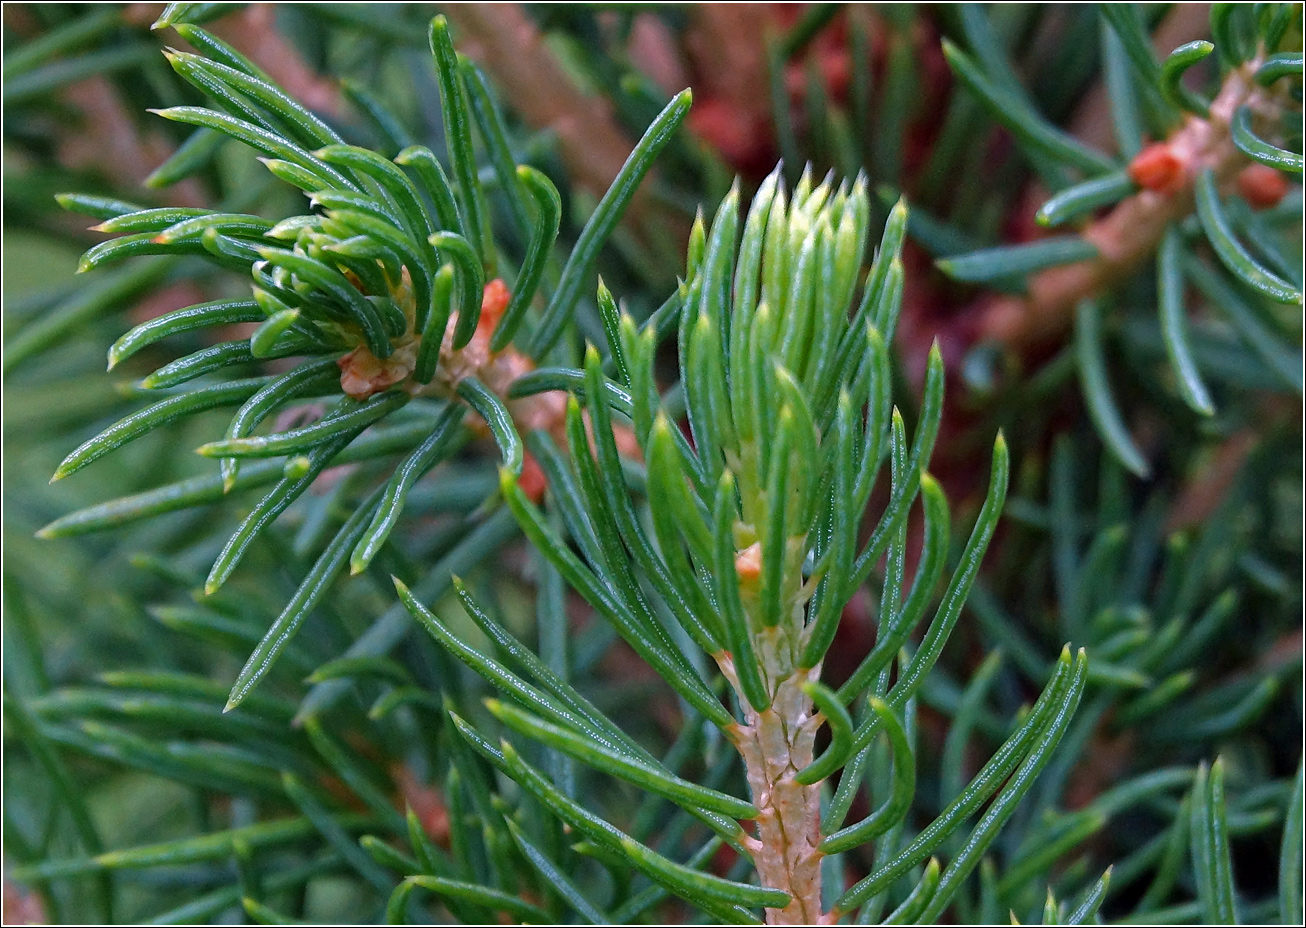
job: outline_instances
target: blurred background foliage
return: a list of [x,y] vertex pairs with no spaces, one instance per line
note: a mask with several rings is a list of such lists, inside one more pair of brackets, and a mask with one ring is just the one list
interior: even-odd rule
[[[1045,884],[1067,899],[1115,862],[1104,918],[1203,922],[1200,888],[1187,864],[1193,768],[1222,756],[1240,919],[1293,921],[1278,869],[1301,859],[1302,594],[1301,7],[1289,5],[1280,46],[1297,57],[1276,141],[1298,157],[1282,184],[1247,182],[1220,207],[1254,266],[1295,287],[1296,301],[1269,299],[1225,260],[1193,203],[1173,217],[1174,254],[1154,235],[1144,257],[1081,293],[1091,308],[1040,303],[1034,276],[1086,258],[1084,251],[1031,255],[1040,204],[1076,185],[1034,125],[1115,154],[1114,182],[1070,224],[1085,234],[1143,182],[1124,168],[1176,129],[1179,111],[1157,77],[1170,50],[1225,28],[1226,47],[1268,27],[1198,5],[1140,4],[1122,25],[1091,5],[455,4],[446,9],[459,49],[482,67],[504,108],[512,157],[552,177],[561,192],[564,255],[644,128],[683,86],[694,88],[694,108],[598,261],[599,274],[636,319],[647,318],[675,288],[695,210],[712,211],[738,173],[751,187],[783,157],[786,175],[866,172],[883,216],[901,193],[910,201],[905,304],[894,347],[904,415],[933,339],[943,345],[951,386],[933,471],[973,514],[995,426],[1013,445],[1013,486],[1005,520],[959,631],[921,697],[917,805],[931,816],[997,743],[1066,640],[1091,652],[1090,687],[1067,741],[957,912],[961,919],[1041,918]],[[414,490],[403,527],[368,572],[336,582],[261,693],[231,716],[219,713],[230,683],[362,489],[356,473],[332,470],[278,523],[220,594],[198,595],[208,565],[251,500],[238,496],[89,535],[40,540],[36,531],[73,511],[212,471],[191,449],[222,433],[223,413],[203,413],[160,428],[70,479],[46,485],[68,451],[141,404],[137,379],[176,355],[153,346],[106,374],[103,351],[131,324],[198,301],[248,294],[248,281],[188,256],[153,256],[77,277],[78,256],[103,238],[54,202],[70,190],[150,205],[207,206],[277,219],[302,212],[301,194],[270,176],[242,144],[151,116],[146,109],[201,102],[160,53],[182,42],[170,29],[152,30],[161,4],[4,6],[4,597],[6,921],[35,906],[53,920],[266,920],[279,911],[316,922],[378,919],[396,880],[383,852],[356,835],[409,836],[404,803],[417,812],[416,845],[454,873],[480,874],[494,851],[475,824],[489,798],[439,716],[439,694],[470,705],[483,687],[397,613],[389,574],[422,584],[463,639],[489,652],[491,643],[449,594],[448,573],[457,571],[500,621],[560,666],[643,743],[725,783],[738,776],[697,729],[678,730],[676,700],[531,554],[504,513],[483,507],[498,485],[491,446],[477,440]],[[178,4],[177,19],[211,28],[347,139],[391,156],[416,140],[443,152],[444,125],[426,37],[432,4]],[[826,676],[838,683],[874,641],[872,589],[849,606]],[[618,793],[591,797],[620,820],[652,834],[659,805]],[[572,872],[588,892],[630,901],[632,891],[583,861]],[[521,891],[566,914],[544,871],[522,877]],[[587,289],[576,312],[579,333],[601,345],[604,331]],[[308,825],[293,834],[265,834],[258,822],[296,808]],[[1160,306],[1175,290],[1190,329],[1179,346]],[[1223,76],[1211,57],[1187,83],[1215,97]],[[98,853],[175,841],[135,860],[87,862]],[[676,823],[656,830],[665,852],[689,847]],[[646,918],[695,918],[672,903],[648,902]],[[527,243],[503,220],[500,248],[519,257]],[[449,902],[449,913],[470,921],[489,914],[479,904]],[[244,828],[216,849],[189,839]],[[662,358],[665,385],[675,382],[674,353]],[[1181,281],[1166,285],[1167,260],[1182,264]],[[189,333],[181,348],[204,348],[208,335]]]

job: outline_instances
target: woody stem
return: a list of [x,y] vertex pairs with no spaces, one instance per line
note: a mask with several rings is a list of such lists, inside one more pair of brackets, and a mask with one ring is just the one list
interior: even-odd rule
[[818,679],[818,670],[796,673],[778,683],[772,703],[763,713],[746,708],[746,725],[737,725],[731,735],[745,762],[746,774],[759,815],[756,820],[758,831],[754,853],[755,863],[762,885],[783,890],[790,895],[790,903],[782,909],[767,908],[767,923],[777,925],[822,923],[819,784],[806,786],[796,783],[796,774],[812,762],[816,727],[812,722],[812,701],[800,690],[803,684]]
[[1193,183],[1204,169],[1210,168],[1221,188],[1232,182],[1239,170],[1252,162],[1234,146],[1230,125],[1239,107],[1247,104],[1254,109],[1276,105],[1271,93],[1256,84],[1252,76],[1262,61],[1259,57],[1231,72],[1210,108],[1209,118],[1188,117],[1180,129],[1165,143],[1184,166],[1187,178],[1182,190],[1172,194],[1144,190],[1123,200],[1103,218],[1090,224],[1081,235],[1098,249],[1098,256],[1084,261],[1053,267],[1030,277],[1025,296],[999,298],[987,304],[978,321],[979,341],[995,340],[1015,349],[1027,349],[1053,341],[1069,327],[1078,302],[1100,293],[1131,273],[1156,250],[1168,224],[1193,212]]

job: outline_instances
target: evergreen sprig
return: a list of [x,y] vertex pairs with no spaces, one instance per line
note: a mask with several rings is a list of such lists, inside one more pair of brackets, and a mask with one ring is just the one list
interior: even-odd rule
[[[489,365],[533,367],[531,356],[511,349],[495,362],[524,322],[559,227],[558,192],[544,175],[524,165],[498,181],[520,213],[538,217],[510,300],[484,278],[497,261],[488,227],[482,232],[485,194],[471,158],[471,116],[463,87],[474,66],[458,64],[443,19],[436,18],[430,35],[451,131],[454,185],[431,150],[411,146],[393,160],[344,143],[337,132],[275,87],[219,39],[190,24],[185,34],[222,61],[181,53],[167,55],[172,68],[224,108],[171,107],[158,115],[229,135],[265,154],[270,171],[300,188],[321,211],[271,222],[259,216],[95,205],[101,231],[130,233],[90,249],[79,270],[139,254],[203,254],[254,279],[253,299],[189,307],[142,324],[121,338],[110,352],[110,368],[147,344],[185,331],[263,319],[248,340],[222,343],[166,365],[141,381],[148,390],[178,386],[261,359],[296,356],[305,360],[274,379],[195,385],[120,422],[83,444],[54,472],[57,480],[168,421],[219,405],[241,403],[224,440],[205,444],[198,452],[222,461],[222,491],[235,488],[242,458],[283,458],[284,474],[225,545],[204,586],[209,595],[221,588],[258,534],[364,435],[375,436],[403,408],[409,420],[381,452],[414,447],[395,472],[395,485],[347,520],[258,648],[231,693],[233,708],[266,672],[348,558],[354,574],[366,568],[403,512],[404,487],[455,453],[464,401],[488,423],[510,466],[520,473],[521,453],[503,397],[474,378],[498,376],[500,393],[513,384]],[[654,123],[576,245],[562,279],[580,281],[665,140],[683,118],[690,98],[684,93]],[[99,528],[95,513],[112,509],[115,524],[167,510],[209,502],[212,493],[174,484],[142,500],[118,501],[65,517],[41,530],[47,538]],[[311,425],[253,438],[249,432],[307,397],[335,402]],[[555,341],[576,298],[556,296],[531,337],[540,344]],[[90,204],[69,196],[64,205],[84,211]],[[483,305],[494,315],[481,326]]]
[[[681,287],[681,367],[693,447],[686,448],[651,390],[655,334],[624,316],[614,328],[631,393],[614,390],[593,347],[566,417],[571,462],[560,462],[552,485],[576,554],[523,492],[513,469],[500,472],[504,498],[532,542],[563,576],[678,693],[688,714],[718,728],[740,753],[755,806],[742,813],[687,789],[601,715],[579,714],[580,694],[538,677],[551,694],[466,647],[400,583],[407,608],[453,653],[529,712],[494,703],[491,710],[513,730],[610,774],[658,792],[701,819],[754,864],[769,895],[692,878],[656,853],[556,795],[506,741],[498,749],[467,722],[454,721],[476,750],[550,809],[671,892],[702,906],[705,896],[744,909],[763,904],[773,919],[811,922],[822,915],[821,858],[849,851],[901,826],[914,790],[916,761],[902,721],[956,622],[995,526],[1007,485],[1007,451],[999,435],[989,494],[941,604],[915,653],[901,651],[926,612],[942,572],[949,519],[942,491],[926,470],[943,406],[942,357],[932,354],[921,420],[909,445],[901,416],[892,408],[884,332],[893,332],[901,303],[901,248],[907,208],[894,209],[858,304],[854,303],[870,208],[864,182],[815,184],[806,174],[790,195],[777,171],[763,184],[740,228],[737,195],[727,196],[710,228],[695,232],[690,277]],[[1078,702],[1088,663],[1065,652],[1041,703],[993,763],[957,801],[957,810],[974,810],[1020,766],[967,846],[983,849],[994,837],[1052,753]],[[876,561],[887,552],[880,642],[837,693],[816,682],[844,606]],[[859,824],[843,827],[847,810],[821,820],[820,782],[869,750],[880,730],[894,747],[894,790],[882,808]],[[648,464],[647,493],[660,501],[646,526],[625,489],[613,412],[629,417]],[[905,584],[906,517],[919,493],[926,513],[927,547],[908,594]],[[864,549],[857,544],[858,527],[884,460],[893,461],[888,506]],[[899,857],[899,873],[934,853],[963,821],[964,811],[954,811]],[[979,858],[975,849],[954,859],[921,907],[941,911]],[[726,711],[702,674],[708,656],[735,691],[736,712]],[[886,888],[872,880],[836,901],[836,911],[853,911]],[[813,760],[815,730],[827,721],[833,734],[828,752]],[[845,707],[870,692],[869,712],[855,723]],[[678,645],[660,615],[673,619],[685,637]],[[740,829],[737,818],[757,821],[756,837]],[[483,610],[464,592],[464,607],[475,615]],[[582,399],[592,424],[592,442],[582,415]]]
[[[1088,152],[1019,98],[1019,88],[1004,86],[1011,78],[983,15],[971,9],[960,20],[973,57],[945,40],[945,53],[955,75],[994,120],[1005,127],[1055,190],[1035,218],[1048,228],[1079,220],[1085,237],[1048,238],[945,257],[937,265],[956,280],[999,280],[1044,271],[1041,280],[1029,279],[1025,312],[1038,315],[1074,308],[1082,390],[1105,444],[1128,469],[1144,477],[1149,469],[1143,454],[1130,439],[1100,358],[1102,336],[1095,302],[1151,255],[1155,255],[1161,335],[1179,397],[1199,415],[1212,416],[1216,409],[1196,361],[1185,306],[1191,264],[1247,298],[1300,307],[1303,299],[1300,281],[1285,280],[1273,257],[1281,246],[1231,219],[1233,212],[1260,227],[1251,210],[1276,202],[1288,191],[1287,183],[1257,173],[1260,164],[1292,176],[1300,173],[1300,156],[1279,146],[1301,145],[1292,121],[1300,122],[1300,105],[1282,79],[1291,75],[1292,43],[1300,44],[1300,9],[1285,5],[1250,9],[1225,4],[1213,7],[1211,26],[1216,42],[1187,42],[1159,64],[1137,11],[1107,4],[1101,8],[1103,53],[1109,68],[1119,50],[1127,62],[1111,92],[1112,118],[1119,138],[1133,140],[1149,135],[1160,140],[1140,151],[1137,143],[1122,144],[1119,158]],[[1247,329],[1248,314],[1229,313],[1223,300],[1212,301],[1254,356],[1276,351],[1300,355],[1295,336]],[[1219,65],[1206,79],[1210,99],[1181,83],[1186,71],[1214,51]],[[1254,118],[1274,142],[1265,141],[1251,133]],[[1254,254],[1242,240],[1255,237],[1266,250]],[[1114,212],[1092,223],[1093,212],[1108,208]],[[1072,170],[1084,176],[1077,184],[1066,180]],[[1047,174],[1048,163],[1059,171],[1056,179]],[[1263,304],[1262,315],[1275,312]]]

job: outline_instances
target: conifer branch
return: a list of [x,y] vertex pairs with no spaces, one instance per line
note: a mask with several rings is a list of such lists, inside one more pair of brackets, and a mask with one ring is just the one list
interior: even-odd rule
[[1194,211],[1194,186],[1203,171],[1211,170],[1221,193],[1234,189],[1240,172],[1254,164],[1233,142],[1232,124],[1240,107],[1269,115],[1281,112],[1286,100],[1257,83],[1254,75],[1265,59],[1259,55],[1230,72],[1210,107],[1209,119],[1189,114],[1175,134],[1141,153],[1135,161],[1150,156],[1172,159],[1173,182],[1163,190],[1143,189],[1118,203],[1107,215],[1090,223],[1080,235],[1098,250],[1098,257],[1050,268],[1029,277],[1024,297],[997,297],[984,301],[976,322],[977,339],[997,341],[1019,351],[1027,351],[1060,338],[1071,325],[1076,307],[1084,300],[1094,298],[1127,277],[1155,253],[1168,226]]

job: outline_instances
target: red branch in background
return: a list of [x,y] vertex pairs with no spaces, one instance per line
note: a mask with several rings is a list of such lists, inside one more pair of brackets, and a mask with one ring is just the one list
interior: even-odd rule
[[750,179],[762,178],[775,164],[777,150],[769,102],[767,66],[765,56],[767,33],[774,29],[775,19],[770,4],[718,4],[694,4],[684,40],[696,102],[689,116],[689,128],[732,168]]
[[50,923],[40,898],[36,893],[13,881],[6,872],[3,878],[3,925],[43,925]]
[[[339,115],[343,106],[337,83],[316,73],[276,27],[276,5],[267,3],[248,4],[204,26],[213,33],[250,59],[272,78],[273,82],[308,108],[331,115]],[[127,6],[123,13],[125,21],[148,27],[162,15],[167,4],[153,3],[134,3]]]
[[[1233,144],[1230,125],[1239,107],[1246,105],[1255,113],[1278,113],[1282,104],[1275,93],[1256,84],[1252,76],[1260,61],[1259,57],[1229,72],[1205,119],[1190,114],[1171,137],[1143,148],[1129,166],[1130,175],[1144,189],[1123,201],[1083,230],[1082,236],[1098,248],[1099,258],[1051,268],[1031,277],[1024,297],[992,297],[981,302],[972,312],[975,339],[995,341],[1021,352],[1034,351],[1060,338],[1070,326],[1075,307],[1081,300],[1103,291],[1135,271],[1155,251],[1168,224],[1193,212],[1193,182],[1204,169],[1211,169],[1222,192],[1238,187],[1254,206],[1278,202],[1287,188],[1281,176],[1272,181]],[[1091,93],[1074,125],[1086,142],[1105,148],[1103,125],[1109,125],[1098,96]],[[1182,6],[1157,34],[1158,45],[1197,32],[1198,12],[1206,12]]]
[[[572,183],[597,199],[608,191],[634,145],[617,123],[606,99],[583,92],[546,44],[536,25],[518,4],[451,4],[445,9],[460,51],[484,68],[516,114],[535,129],[548,129],[556,136],[558,150]],[[628,207],[627,220],[640,229],[647,223],[668,221],[648,195],[646,182]],[[688,224],[680,240],[687,240]]]

